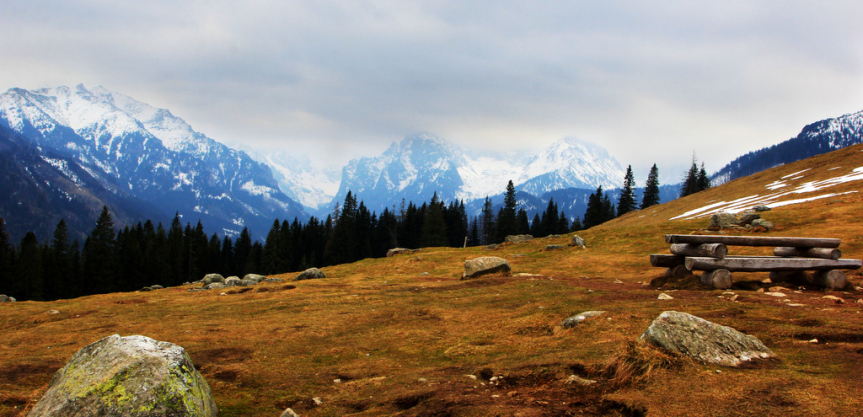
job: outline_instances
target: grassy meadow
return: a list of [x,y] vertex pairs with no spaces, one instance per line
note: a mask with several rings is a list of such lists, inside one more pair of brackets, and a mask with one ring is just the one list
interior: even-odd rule
[[[375,415],[442,416],[650,415],[655,416],[836,416],[857,415],[863,407],[863,291],[826,292],[811,288],[785,288],[783,298],[757,291],[771,287],[763,273],[734,273],[735,287],[726,291],[703,288],[695,279],[658,288],[650,284],[665,271],[649,266],[650,253],[669,253],[663,234],[689,234],[707,226],[708,218],[668,221],[673,217],[714,202],[773,192],[763,186],[808,168],[793,184],[845,175],[863,164],[863,147],[857,146],[763,172],[681,199],[632,213],[579,234],[589,246],[546,252],[545,245],[569,243],[572,234],[490,249],[474,248],[426,248],[416,253],[324,268],[326,279],[291,282],[296,273],[278,275],[286,282],[191,293],[188,286],[145,292],[107,294],[50,302],[0,303],[0,416],[24,416],[44,392],[53,374],[79,349],[106,336],[139,334],[184,346],[211,387],[222,416],[278,416],[287,406],[303,416]],[[780,359],[737,369],[697,364],[633,344],[653,319],[666,310],[684,311],[759,337]],[[787,199],[832,193],[840,195],[782,207],[761,214],[777,227],[758,236],[840,237],[843,258],[863,259],[863,181],[853,181]],[[513,275],[460,280],[465,259],[495,255],[511,262]],[[561,320],[589,309],[609,312],[568,330],[560,327]],[[641,369],[624,376],[616,366],[628,361]],[[762,254],[764,250],[730,247],[729,254]],[[861,286],[861,271],[849,271],[848,278],[855,287]],[[597,381],[582,386],[570,376]],[[657,300],[661,291],[674,299]]]

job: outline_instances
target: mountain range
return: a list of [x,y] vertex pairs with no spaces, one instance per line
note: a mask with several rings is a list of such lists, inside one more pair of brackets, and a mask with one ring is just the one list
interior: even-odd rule
[[[280,189],[269,167],[194,130],[184,121],[164,109],[158,109],[124,95],[100,87],[89,89],[82,85],[73,88],[63,87],[31,91],[13,88],[0,96],[0,125],[27,139],[43,161],[62,157],[84,171],[88,180],[118,196],[136,200],[135,206],[145,211],[145,218],[169,223],[175,213],[183,219],[183,223],[202,221],[210,231],[217,231],[221,234],[237,234],[245,226],[262,238],[275,218],[288,219],[307,217],[302,205],[286,196]],[[141,218],[139,213],[119,213],[120,206],[111,206],[116,218]],[[21,222],[16,218],[8,218],[6,223]],[[60,217],[55,215],[52,220],[54,224]],[[67,181],[76,181],[66,175]]]
[[[477,215],[486,196],[497,206],[510,179],[516,186],[519,202],[531,215],[543,211],[551,198],[572,219],[583,215],[587,199],[600,185],[615,201],[624,176],[623,168],[603,147],[566,136],[536,154],[470,149],[447,141],[430,133],[415,134],[394,143],[380,155],[356,158],[340,169],[315,163],[305,157],[288,153],[233,149],[192,129],[185,121],[171,113],[101,87],[90,88],[82,85],[32,90],[12,88],[0,96],[0,174],[4,180],[0,187],[10,197],[0,203],[0,212],[13,239],[32,229],[43,242],[61,217],[66,220],[74,237],[88,234],[103,204],[109,206],[119,226],[150,219],[167,225],[176,213],[183,223],[203,222],[210,234],[234,235],[247,226],[255,239],[263,239],[275,219],[305,221],[311,214],[324,219],[350,190],[371,212],[396,207],[403,201],[421,204],[436,195],[445,201],[464,200],[469,215]],[[810,124],[796,137],[774,146],[743,155],[712,176],[715,184],[862,141],[863,111]],[[661,202],[677,198],[677,185],[661,186]]]

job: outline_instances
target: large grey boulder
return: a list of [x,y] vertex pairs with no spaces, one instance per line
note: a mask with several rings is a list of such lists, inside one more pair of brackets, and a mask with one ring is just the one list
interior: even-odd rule
[[126,416],[130,417],[171,416],[183,417],[202,416],[218,416],[218,409],[211,395],[210,387],[194,366],[190,358],[183,348],[171,343],[158,341],[144,336],[133,336],[121,337],[115,334],[82,348],[54,376],[46,393],[29,413],[29,417],[50,416]]
[[589,318],[595,317],[607,313],[604,311],[585,311],[562,321],[561,326],[566,329],[575,327],[580,324],[584,321]]
[[753,209],[749,209],[739,214],[739,225],[745,226],[746,225],[752,224],[753,221],[761,218],[760,214]]
[[524,234],[522,235],[509,235],[505,237],[505,242],[512,243],[520,243],[532,240],[535,238],[532,235],[528,234]]
[[310,268],[297,275],[294,279],[294,281],[313,279],[326,278],[324,272],[317,268]]
[[711,230],[717,230],[734,227],[740,225],[740,220],[736,214],[728,212],[720,211],[722,212],[715,213],[711,216],[710,223],[708,227]]
[[774,358],[775,354],[754,336],[744,334],[732,328],[716,324],[689,314],[675,311],[665,311],[641,334],[641,338],[667,351],[688,356],[705,363],[733,367],[738,366],[753,360]]
[[206,285],[217,282],[223,283],[225,282],[225,278],[220,274],[214,273],[205,275],[202,281],[203,284]]
[[227,285],[221,282],[215,282],[204,286],[203,289],[207,290],[218,289],[223,289],[227,287]]
[[241,285],[241,280],[239,277],[235,276],[231,276],[227,278],[226,277],[224,284],[228,287]]
[[762,227],[768,231],[773,229],[775,225],[771,222],[767,220],[763,219],[756,219],[750,224],[754,227]]
[[468,279],[490,274],[502,274],[507,276],[510,274],[511,268],[510,264],[505,259],[497,257],[481,257],[465,261],[464,270],[462,279]]
[[7,302],[14,302],[17,300],[13,297],[2,294],[0,294],[0,303]]

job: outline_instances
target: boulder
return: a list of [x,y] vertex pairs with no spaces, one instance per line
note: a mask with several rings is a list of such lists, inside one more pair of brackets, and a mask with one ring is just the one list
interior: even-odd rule
[[224,283],[226,287],[235,286],[240,286],[241,284],[241,280],[239,277],[235,276],[231,276],[227,278],[226,278]]
[[562,327],[567,329],[572,328],[580,324],[584,321],[589,318],[595,317],[607,313],[604,311],[586,311],[573,316],[568,318],[564,320],[561,324]]
[[772,209],[768,206],[764,205],[761,205],[753,207],[753,210],[757,212],[762,212],[769,211]]
[[324,272],[317,268],[310,268],[297,275],[294,279],[294,281],[313,279],[326,278]]
[[202,279],[202,283],[205,285],[210,284],[216,282],[220,282],[224,283],[225,279],[222,275],[214,273],[210,273],[212,274],[208,274]]
[[773,229],[775,225],[771,222],[764,219],[758,219],[755,220],[750,224],[754,227],[762,227],[768,231]]
[[714,213],[711,217],[709,226],[708,227],[709,230],[718,230],[722,229],[735,227],[740,225],[740,220],[736,214],[722,211],[720,212]]
[[743,225],[743,226],[747,225],[752,224],[753,221],[761,218],[760,214],[754,210],[750,209],[743,212],[739,215],[739,225]]
[[577,235],[572,236],[571,245],[573,246],[582,247],[582,248],[586,247],[586,243],[584,239]]
[[663,349],[674,353],[688,356],[705,363],[733,367],[738,366],[753,360],[774,358],[775,354],[758,339],[753,336],[747,335],[729,327],[719,325],[686,313],[671,311],[665,311],[642,333],[641,338]]
[[227,287],[228,286],[224,284],[226,283],[218,282],[213,282],[215,283],[208,284],[203,287],[203,289],[207,290],[216,289],[223,289]]
[[481,257],[465,261],[464,270],[462,279],[467,279],[476,278],[484,275],[493,274],[502,274],[509,277],[511,266],[505,259],[497,257]]
[[265,276],[257,274],[246,274],[241,280],[245,281],[249,280],[254,281],[255,284],[260,283],[260,282],[265,280],[266,278]]
[[55,374],[45,394],[29,413],[29,417],[50,416],[127,416],[134,417],[157,416],[218,416],[218,409],[212,397],[210,388],[202,376],[196,370],[190,358],[183,348],[171,343],[158,341],[144,336],[133,336],[121,337],[116,334],[84,347],[74,354],[67,364]]
[[532,240],[535,238],[531,235],[527,234],[522,234],[524,235],[510,235],[505,237],[505,242],[512,243],[520,243]]
[[256,285],[260,282],[259,281],[252,279],[247,279],[243,278],[237,285],[238,286],[252,286]]
[[393,248],[387,251],[387,257],[390,257],[402,254],[406,254],[413,253],[421,251],[421,249],[417,249],[397,248]]
[[13,297],[11,297],[4,294],[0,294],[0,303],[7,302],[14,302],[17,300]]

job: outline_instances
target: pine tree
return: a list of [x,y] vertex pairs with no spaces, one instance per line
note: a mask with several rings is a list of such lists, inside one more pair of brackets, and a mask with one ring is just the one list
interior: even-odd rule
[[681,187],[680,194],[680,198],[685,197],[695,193],[699,191],[698,178],[698,168],[696,163],[696,159],[693,155],[692,163],[690,168],[685,177]]
[[281,270],[282,264],[280,249],[282,237],[280,220],[276,219],[267,235],[263,248],[262,258],[261,273],[269,275],[270,274],[282,273],[288,271]]
[[703,161],[701,167],[698,173],[696,181],[697,185],[698,191],[703,191],[709,189],[711,185],[710,180],[707,173]]
[[503,241],[507,235],[514,235],[518,233],[517,214],[517,203],[516,194],[513,182],[510,180],[506,188],[506,192],[504,198],[504,204],[498,215],[497,219],[496,240],[499,241]]
[[489,198],[486,197],[480,216],[480,221],[481,245],[486,245],[494,243],[495,233],[495,228],[494,215],[492,211],[492,204]]
[[602,188],[600,185],[595,192],[589,196],[586,210],[584,216],[584,222],[583,224],[584,228],[588,229],[600,224],[605,221],[606,211],[602,203]]
[[653,205],[659,204],[660,200],[659,191],[659,177],[657,165],[655,163],[650,171],[646,182],[645,189],[641,205],[641,209],[644,209]]
[[86,279],[84,290],[85,294],[96,294],[107,293],[115,291],[115,287],[118,268],[114,225],[108,209],[104,206],[93,230],[85,242],[83,252],[83,268]]
[[607,193],[602,197],[602,210],[603,212],[602,223],[614,219],[616,216],[615,211],[615,207]]
[[617,210],[617,215],[621,216],[637,208],[634,191],[635,183],[634,177],[630,164],[627,168],[622,189],[621,190],[621,195],[618,201]]
[[44,276],[42,250],[33,231],[28,231],[23,238],[20,244],[18,261],[16,264],[15,274],[16,278],[13,284],[13,295],[20,300],[44,300]]
[[435,191],[430,204],[427,207],[427,212],[424,217],[421,231],[422,247],[439,247],[447,245],[446,231],[446,225],[443,213],[443,204],[438,198]]
[[521,235],[530,233],[530,222],[528,218],[528,215],[525,209],[520,208],[517,216],[517,221],[518,229],[517,234]]
[[247,227],[244,227],[234,244],[233,272],[232,275],[243,276],[246,272],[246,266],[251,253],[253,244],[251,234]]
[[14,248],[11,246],[9,236],[5,229],[5,221],[0,217],[0,294],[10,294],[11,290],[13,271],[12,272],[14,258],[15,256]]
[[580,217],[576,217],[576,218],[572,223],[572,224],[569,231],[574,232],[582,230],[583,228]]

